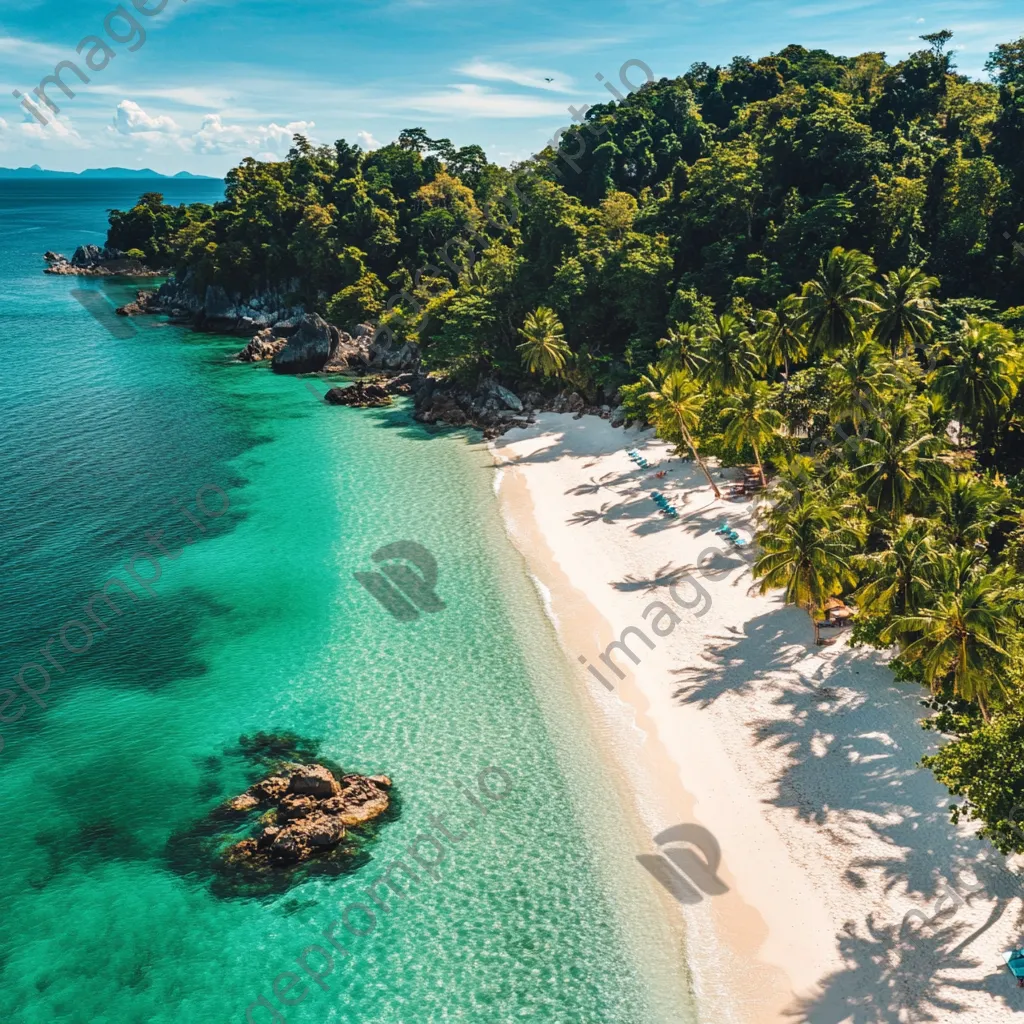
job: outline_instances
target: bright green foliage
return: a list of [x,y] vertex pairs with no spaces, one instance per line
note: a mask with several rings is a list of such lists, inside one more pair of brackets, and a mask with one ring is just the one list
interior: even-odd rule
[[934,570],[935,586],[929,589],[926,604],[915,613],[897,618],[882,636],[887,639],[900,635],[917,634],[900,655],[906,662],[921,662],[925,682],[936,691],[951,683],[953,695],[977,704],[987,717],[991,695],[1001,689],[1012,659],[1005,645],[1019,623],[1019,604],[1023,595],[1019,582],[1004,570],[989,573],[975,551],[960,549],[938,557]]
[[916,349],[922,349],[931,338],[939,314],[932,296],[939,286],[939,279],[927,275],[919,268],[902,267],[883,276],[883,283],[877,298],[879,308],[874,320],[874,335],[878,343],[888,348],[893,355]]
[[939,347],[938,354],[941,361],[934,378],[933,391],[945,410],[958,421],[963,429],[976,435],[994,430],[1016,395],[1022,372],[1019,349],[1010,330],[998,324],[971,317],[963,323],[961,330]]
[[662,354],[661,363],[670,371],[681,370],[693,376],[697,375],[705,359],[701,351],[701,331],[695,324],[684,324],[675,329],[669,329],[666,336],[657,343]]
[[905,399],[899,399],[884,408],[857,445],[855,470],[864,493],[874,510],[895,522],[909,509],[925,500],[926,495],[940,485],[948,474],[948,467],[938,456],[942,446],[941,439],[928,432],[923,411],[919,406]]
[[660,377],[645,377],[644,381],[650,390],[644,396],[650,401],[654,417],[663,434],[671,437],[675,434],[688,448],[704,474],[716,498],[720,498],[720,492],[700,455],[692,434],[697,426],[704,401],[696,381],[683,371],[677,370]]
[[920,609],[931,586],[935,553],[934,537],[926,520],[906,515],[895,527],[885,531],[885,546],[876,551],[855,557],[854,564],[861,585],[854,595],[857,605],[866,613],[887,617],[913,615]]
[[843,511],[809,495],[794,508],[778,510],[771,515],[767,526],[757,537],[761,553],[753,569],[755,579],[761,580],[761,591],[783,588],[786,602],[806,608],[814,622],[817,636],[817,616],[829,598],[842,592],[843,587],[852,585],[856,579],[851,560],[862,539],[857,524],[845,517]]
[[570,351],[564,337],[564,330],[556,312],[548,307],[540,307],[527,316],[523,327],[519,330],[524,340],[518,347],[525,366],[532,373],[538,373],[544,376],[559,376],[564,372]]
[[768,384],[762,381],[752,381],[730,397],[728,403],[720,412],[725,423],[725,442],[738,451],[749,444],[753,451],[763,486],[768,486],[763,464],[762,453],[768,444],[779,435],[783,422],[782,414],[769,406],[770,390]]
[[883,353],[879,346],[869,337],[862,337],[859,342],[843,351],[830,369],[830,381],[832,392],[830,416],[834,423],[850,422],[858,433],[864,423],[872,419],[884,403],[886,395],[895,382],[894,376],[883,363]]
[[388,290],[374,273],[366,272],[353,284],[339,292],[328,302],[327,315],[331,321],[348,329],[358,324],[370,321],[376,322],[383,312]]
[[699,341],[700,379],[723,392],[739,388],[752,381],[761,369],[761,361],[750,332],[739,318],[731,314],[725,314],[699,330],[698,335]]
[[935,727],[959,734],[959,738],[922,761],[955,796],[963,798],[963,802],[952,808],[952,821],[980,821],[982,825],[978,832],[979,838],[989,840],[1003,854],[1024,851],[1024,712],[1016,710],[989,721],[979,721],[976,716],[947,712],[939,716]]
[[800,321],[802,306],[797,296],[789,296],[779,302],[775,308],[762,313],[755,341],[760,347],[761,359],[770,367],[783,369],[787,388],[789,383],[790,367],[804,359],[807,354],[807,345]]
[[757,60],[742,56],[719,68],[698,62],[680,77],[649,83],[622,100],[589,107],[560,144],[511,169],[488,163],[484,151],[411,128],[370,154],[342,140],[327,148],[299,136],[285,161],[246,160],[228,174],[222,204],[169,207],[158,193],[145,194],[131,210],[111,212],[108,245],[141,252],[149,266],[174,270],[199,297],[211,286],[244,296],[270,290],[347,328],[367,320],[396,342],[418,342],[425,367],[473,383],[483,375],[548,391],[570,387],[593,401],[618,401],[696,461],[719,493],[701,452],[751,452],[769,487],[756,576],[817,616],[831,595],[859,604],[857,638],[895,651],[899,678],[930,684],[957,739],[929,763],[997,842],[1024,851],[1024,830],[1007,827],[1015,801],[1024,801],[1024,640],[1014,607],[1024,566],[1024,252],[1024,39],[999,45],[989,59],[990,83],[957,74],[947,31],[924,36],[921,49],[893,64],[881,52],[845,57],[794,45]]
[[870,258],[863,253],[836,247],[821,264],[815,277],[805,285],[800,297],[802,306],[800,321],[811,350],[830,352],[847,345],[852,345],[857,339],[859,328],[879,312],[879,306],[871,299],[877,289],[872,280],[875,267]]

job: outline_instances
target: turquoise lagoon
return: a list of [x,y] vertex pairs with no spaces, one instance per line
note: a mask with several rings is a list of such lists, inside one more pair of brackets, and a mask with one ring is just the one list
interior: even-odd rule
[[[220,183],[55,182],[0,184],[0,408],[2,616],[0,646],[5,688],[63,625],[81,617],[82,603],[158,536],[173,557],[161,557],[158,581],[77,656],[61,652],[42,708],[26,699],[7,705],[0,756],[0,1020],[26,1024],[216,1024],[241,1021],[261,994],[288,1023],[428,1024],[459,1020],[479,1024],[673,1024],[694,1020],[682,951],[650,882],[633,859],[641,838],[618,798],[551,626],[499,517],[491,458],[473,434],[433,434],[412,421],[407,407],[361,411],[328,407],[300,380],[229,362],[239,340],[193,333],[155,319],[115,321],[111,309],[133,295],[132,283],[43,276],[41,253],[104,239],[105,211],[156,187],[175,201],[215,200]],[[238,738],[262,730],[289,730],[320,742],[321,753],[354,771],[392,775],[399,809],[365,844],[351,871],[336,877],[314,876],[281,892],[246,894],[219,888],[183,836],[247,783]],[[272,985],[351,903],[366,902],[365,889],[444,812],[465,834],[432,879],[422,874],[362,938],[339,931],[349,955],[296,1006],[284,1006]],[[391,618],[354,578],[378,548],[400,539],[421,543],[437,558],[443,611],[403,623]],[[484,815],[464,796],[488,767],[506,772],[514,788]],[[214,511],[222,488],[230,507],[216,519],[201,516],[194,497],[201,488]],[[276,1019],[257,1005],[254,1021]]]

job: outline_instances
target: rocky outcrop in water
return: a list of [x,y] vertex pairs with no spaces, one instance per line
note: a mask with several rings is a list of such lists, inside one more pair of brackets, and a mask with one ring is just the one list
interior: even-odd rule
[[116,309],[116,314],[122,316],[135,316],[160,312],[157,302],[157,292],[153,290],[141,290],[137,292],[136,300]]
[[336,848],[346,837],[348,829],[365,824],[383,815],[389,809],[392,781],[386,776],[337,775],[323,764],[296,764],[288,763],[229,802],[229,809],[242,814],[264,809],[258,833],[231,846],[223,855],[227,864],[259,869],[294,866]]
[[44,272],[48,274],[67,276],[108,276],[151,277],[160,276],[162,272],[148,268],[139,260],[128,256],[120,250],[89,245],[78,247],[70,261],[65,255],[49,251],[44,254],[44,259],[48,265]]
[[266,328],[254,336],[242,351],[238,353],[236,357],[239,361],[248,363],[272,360],[288,343],[285,337],[276,337],[273,328]]
[[343,388],[339,387],[333,388],[324,396],[328,404],[361,408],[387,407],[393,404],[392,396],[385,384],[378,381],[359,381],[354,384]]

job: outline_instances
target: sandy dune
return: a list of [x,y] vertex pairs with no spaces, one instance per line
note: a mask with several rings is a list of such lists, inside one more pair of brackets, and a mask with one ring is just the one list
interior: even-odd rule
[[[673,878],[688,857],[695,864],[670,907],[685,916],[693,985],[707,1022],[809,1021],[815,1024],[1001,1020],[1024,1009],[1024,990],[1016,988],[999,955],[1024,937],[1018,866],[948,822],[949,795],[918,762],[937,740],[919,727],[922,692],[895,682],[883,656],[845,643],[816,648],[807,614],[751,590],[751,548],[734,548],[713,533],[724,520],[750,535],[753,510],[745,501],[716,501],[697,468],[676,458],[649,433],[616,430],[600,419],[545,414],[530,429],[514,431],[491,446],[502,471],[500,494],[511,534],[546,592],[566,650],[579,672],[621,776],[634,792],[651,835],[646,864],[662,859]],[[722,850],[718,875],[703,872],[684,842],[656,835],[677,824],[706,828]],[[637,665],[620,651],[610,659],[625,675],[621,680],[600,657],[628,626],[644,630],[654,650],[633,632],[626,638]],[[667,636],[656,636],[659,600],[679,617]],[[663,491],[680,509],[676,521],[662,516],[649,495]],[[629,447],[641,448],[653,466],[641,472],[626,456]],[[586,669],[592,664],[614,688],[609,689]],[[668,468],[665,480],[651,479],[655,470]],[[916,906],[922,913],[902,924]]]

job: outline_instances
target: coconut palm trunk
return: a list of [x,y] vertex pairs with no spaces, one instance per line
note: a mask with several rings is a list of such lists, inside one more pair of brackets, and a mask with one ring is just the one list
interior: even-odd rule
[[758,445],[755,442],[752,446],[755,455],[755,459],[757,464],[760,478],[763,489],[767,489],[767,481]]
[[678,415],[678,420],[681,432],[688,445],[695,460],[707,479],[714,493],[716,499],[721,499],[721,494],[719,489],[712,478],[710,473],[697,451],[696,447],[686,426],[681,415]]

